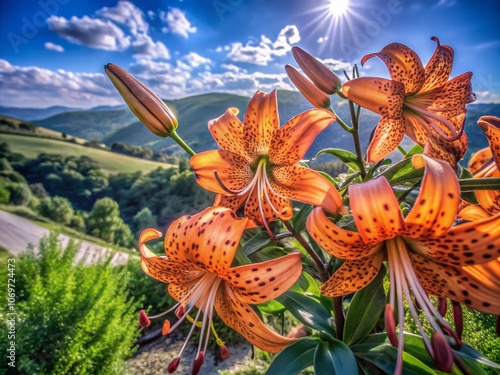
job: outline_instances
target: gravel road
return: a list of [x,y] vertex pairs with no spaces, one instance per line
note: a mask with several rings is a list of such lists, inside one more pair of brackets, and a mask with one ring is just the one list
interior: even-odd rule
[[[26,250],[30,244],[37,247],[41,238],[49,235],[49,230],[34,223],[29,220],[7,212],[0,210],[0,245],[14,255],[18,255]],[[79,240],[80,246],[80,251],[77,258],[78,261],[84,257],[89,261],[112,250],[83,240]],[[118,264],[128,261],[129,255],[125,253],[116,252],[112,259],[112,264]],[[61,234],[59,239],[63,246],[66,246],[70,239],[69,236]]]

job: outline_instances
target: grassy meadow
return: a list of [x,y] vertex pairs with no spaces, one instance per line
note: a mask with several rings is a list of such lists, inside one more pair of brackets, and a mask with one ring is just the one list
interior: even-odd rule
[[29,158],[36,158],[39,154],[44,153],[58,154],[64,156],[87,156],[98,162],[102,170],[109,174],[113,174],[121,172],[128,173],[139,171],[147,173],[159,167],[169,168],[174,166],[170,164],[163,163],[141,159],[104,150],[88,147],[78,144],[51,139],[36,137],[2,133],[0,136],[0,142],[6,142],[14,152],[18,152]]

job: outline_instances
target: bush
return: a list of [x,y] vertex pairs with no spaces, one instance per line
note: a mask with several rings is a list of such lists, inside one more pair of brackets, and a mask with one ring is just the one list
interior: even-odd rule
[[14,205],[23,206],[27,206],[32,198],[32,194],[30,189],[27,184],[20,183],[16,183],[11,185],[10,203]]
[[[123,360],[132,354],[132,346],[137,336],[137,302],[127,298],[126,285],[128,281],[128,274],[119,268],[110,266],[108,261],[90,265],[75,263],[78,247],[72,242],[63,250],[58,242],[56,233],[40,242],[40,253],[36,257],[32,250],[20,256],[16,263],[16,275],[17,313],[16,336],[23,339],[17,340],[16,353],[17,358],[16,369],[21,374],[114,374],[123,373]],[[0,335],[0,348],[4,354],[8,348],[7,335]],[[2,321],[3,327],[7,323]]]
[[39,209],[39,213],[43,216],[49,218],[54,221],[65,225],[69,225],[74,215],[74,211],[72,206],[70,202],[65,198],[56,196],[54,197],[47,197],[40,200]]

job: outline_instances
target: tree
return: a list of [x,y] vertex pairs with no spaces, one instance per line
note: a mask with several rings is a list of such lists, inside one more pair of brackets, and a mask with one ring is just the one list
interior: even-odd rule
[[146,228],[155,227],[157,226],[156,218],[147,206],[140,211],[133,217],[133,223],[135,227],[135,231],[136,237],[139,237],[140,232]]
[[69,225],[73,218],[74,214],[74,210],[69,200],[63,197],[56,196],[54,197],[46,197],[40,200],[39,211],[40,214],[58,223],[65,225]]
[[98,199],[89,213],[86,225],[88,233],[112,243],[124,246],[131,246],[133,242],[133,238],[132,233],[129,227],[121,218],[118,203],[109,197]]

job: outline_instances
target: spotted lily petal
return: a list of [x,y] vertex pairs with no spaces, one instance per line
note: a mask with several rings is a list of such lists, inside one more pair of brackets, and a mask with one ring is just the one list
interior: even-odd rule
[[308,232],[315,241],[325,250],[332,255],[339,258],[350,260],[359,260],[368,256],[379,250],[379,246],[373,242],[366,242],[359,233],[346,230],[339,227],[330,221],[320,207],[314,209],[308,217],[306,225]]
[[260,192],[256,188],[252,190],[245,204],[245,216],[259,224],[263,224],[263,221],[270,222],[279,217],[284,220],[288,220],[292,218],[293,214],[293,211],[291,203],[289,199],[276,194],[267,186],[264,191]]
[[485,148],[481,149],[474,153],[471,157],[468,164],[468,168],[470,172],[474,174],[486,164],[492,157],[492,152],[489,146]]
[[474,221],[484,219],[490,216],[481,206],[477,205],[469,205],[461,210],[458,215],[458,217],[464,220],[470,221]]
[[368,148],[366,157],[368,162],[375,162],[381,160],[394,151],[403,139],[405,132],[404,119],[392,119],[385,117],[383,117],[378,124],[375,130],[375,132]]
[[324,109],[314,109],[303,112],[290,120],[282,127],[278,130],[271,143],[271,147],[269,151],[269,159],[272,164],[281,165],[286,165],[295,164],[301,160],[319,133],[325,129],[334,122],[336,118],[333,113]]
[[228,273],[226,278],[231,285],[234,293],[239,300],[245,303],[257,304],[266,302],[274,299],[286,291],[293,285],[300,275],[302,270],[302,266],[300,262],[301,254],[297,252],[264,262],[245,265],[231,268]]
[[223,115],[216,119],[209,121],[208,126],[210,132],[214,139],[221,148],[244,157],[247,157],[244,146],[243,123],[237,118],[238,108],[229,108]]
[[253,159],[258,156],[268,153],[272,138],[279,127],[279,120],[277,108],[277,103],[276,90],[274,90],[269,94],[259,91],[251,98],[244,116],[244,130],[243,130],[245,146],[248,155]]
[[424,68],[419,56],[410,48],[405,45],[398,43],[393,43],[384,47],[380,52],[367,55],[361,60],[362,66],[369,59],[376,56],[383,60],[387,66],[392,79],[392,80],[400,82],[404,85],[406,94],[409,95],[419,91],[422,87],[425,81]]
[[226,324],[242,335],[252,344],[262,350],[274,353],[278,352],[297,340],[284,337],[274,332],[263,323],[249,305],[241,301],[237,298],[228,284],[225,284],[225,288],[221,288],[218,293],[215,302],[215,308],[217,313]]
[[486,263],[500,256],[500,215],[488,217],[484,219],[452,227],[447,233],[435,238],[417,240],[423,246],[418,246],[418,250],[425,255],[441,263],[457,266],[462,266]]
[[401,233],[404,228],[404,223],[399,206],[399,204],[387,180],[383,176],[360,184],[352,184],[349,188],[350,203],[357,229],[361,237],[368,243],[376,243],[393,237]]
[[353,293],[367,286],[375,277],[378,273],[382,265],[383,257],[383,252],[376,252],[371,255],[362,259],[356,260],[346,260],[340,268],[335,272],[333,276],[320,287],[322,295],[334,297],[342,296],[346,294]]
[[449,78],[452,68],[454,56],[454,50],[449,46],[440,44],[438,38],[432,37],[431,39],[435,41],[437,45],[434,53],[425,68],[425,81],[420,91],[423,92],[428,91],[429,89],[443,85]]
[[405,219],[406,226],[405,235],[414,238],[438,237],[447,231],[454,222],[460,200],[458,180],[454,171],[447,163],[421,155],[414,155],[412,161],[414,168],[421,168],[425,165],[424,177],[422,183],[420,193],[412,209]]
[[271,171],[274,182],[270,182],[273,188],[279,195],[290,197],[288,198],[320,207],[331,213],[337,213],[342,206],[342,200],[339,194],[333,185],[324,177],[315,171],[301,166],[289,166],[285,167],[274,167]]
[[[198,184],[210,191],[217,193],[227,193],[224,187],[233,190],[238,190],[247,186],[253,180],[253,173],[247,161],[241,156],[230,151],[222,150],[212,150],[199,153],[191,157],[190,164],[195,172],[195,177]],[[215,178],[215,172],[219,179],[223,182],[224,186]]]
[[192,278],[192,274],[193,268],[191,264],[183,260],[177,261],[172,261],[165,257],[158,256],[152,252],[146,247],[145,243],[162,237],[162,233],[154,229],[150,228],[144,230],[139,237],[139,249],[141,253],[141,267],[144,272],[150,276],[164,283],[176,283],[181,284],[186,282]]
[[193,216],[186,216],[172,223],[167,232],[165,239],[165,247],[168,257],[173,260],[182,259],[187,259],[192,263],[209,272],[224,276],[231,264],[241,236],[246,226],[247,219],[237,219],[235,214],[230,209],[219,207],[210,207]]
[[399,82],[382,78],[362,77],[345,82],[342,88],[342,93],[349,99],[361,106],[381,115],[386,118],[394,119],[398,119],[402,118],[403,102],[405,94],[404,85]]
[[425,289],[427,293],[440,297],[452,299],[484,313],[500,314],[500,300],[498,296],[500,292],[499,274],[498,267],[492,270],[481,270],[477,268],[457,267],[431,262],[426,258],[416,253],[411,253],[411,257],[421,285]]
[[498,170],[500,170],[500,118],[492,116],[483,116],[478,120],[478,124],[481,128],[485,134],[488,139],[489,145]]

